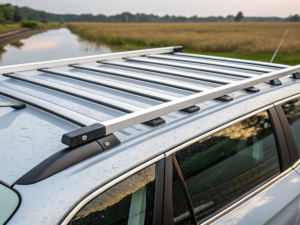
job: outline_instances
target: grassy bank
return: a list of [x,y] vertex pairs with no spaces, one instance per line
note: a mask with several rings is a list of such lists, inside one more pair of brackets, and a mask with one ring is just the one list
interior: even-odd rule
[[300,23],[181,23],[157,24],[140,23],[134,24],[92,23],[69,23],[67,26],[72,32],[84,39],[114,46],[113,48],[130,49],[135,49],[157,47],[183,45],[186,52],[190,52],[230,57],[266,61],[270,60],[286,29],[289,28],[290,30],[274,62],[293,65],[300,64]]
[[[55,23],[38,23],[38,25],[37,29],[40,30],[57,29],[61,27],[65,27],[66,26],[65,24]],[[14,24],[12,24],[0,25],[0,34],[3,33],[15,30],[21,29],[23,27],[18,23]]]
[[0,34],[3,33],[15,30],[22,28],[20,24],[8,24],[6,25],[0,25]]

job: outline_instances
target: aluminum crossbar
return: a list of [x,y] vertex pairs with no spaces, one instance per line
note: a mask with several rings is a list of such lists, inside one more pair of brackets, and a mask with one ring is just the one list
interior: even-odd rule
[[64,93],[84,99],[107,107],[127,113],[130,113],[138,111],[144,109],[139,107],[122,102],[112,99],[101,96],[73,88],[62,85],[47,81],[35,78],[22,75],[12,74],[8,74],[5,76],[19,80],[30,83],[50,89],[51,89]]
[[155,64],[169,66],[177,67],[181,68],[190,69],[194,70],[211,72],[233,76],[248,78],[251,78],[257,76],[257,75],[252,74],[248,73],[240,72],[233,71],[220,69],[214,68],[205,67],[197,65],[185,64],[186,63],[175,62],[164,60],[159,60],[147,58],[127,58],[127,60],[132,61]]
[[195,92],[200,92],[205,91],[210,89],[207,88],[199,87],[182,83],[175,82],[170,80],[161,79],[153,77],[146,76],[142,74],[135,72],[131,72],[117,69],[113,68],[104,68],[92,66],[82,65],[70,65],[73,67],[77,68],[82,69],[99,72],[106,73],[118,76],[125,77],[138,80],[144,81],[152,83],[161,84],[161,85],[173,87],[190,91]]
[[106,134],[110,134],[114,132],[137,124],[160,116],[165,115],[183,108],[187,107],[191,105],[195,105],[206,101],[211,100],[224,95],[262,83],[271,80],[277,79],[284,76],[300,72],[300,65],[291,67],[277,71],[271,72],[266,74],[243,80],[230,84],[221,86],[210,90],[185,97],[166,103],[148,108],[140,111],[116,118],[102,123],[105,127],[106,131]]
[[114,66],[124,67],[136,69],[162,73],[176,76],[190,78],[192,79],[205,81],[220,84],[229,84],[236,81],[234,81],[226,79],[211,77],[213,76],[203,75],[197,74],[185,71],[180,71],[173,69],[166,68],[148,65],[142,64],[137,64],[120,62],[112,61],[99,61],[99,63],[106,64]]
[[252,66],[248,66],[233,64],[228,63],[224,62],[214,62],[200,59],[189,57],[185,57],[170,55],[147,55],[148,58],[152,58],[163,59],[173,60],[187,62],[204,64],[216,66],[220,66],[224,67],[241,69],[246,70],[254,71],[259,72],[263,72],[263,73],[275,71],[275,69],[269,69]]
[[229,58],[214,56],[203,55],[184,53],[174,52],[173,54],[175,55],[188,57],[205,59],[217,61],[224,61],[236,63],[241,63],[253,65],[264,66],[271,67],[279,69],[287,68],[290,67],[290,66],[279,64],[263,62],[250,60],[245,60],[239,59]]
[[29,105],[31,105],[44,111],[48,112],[66,120],[76,124],[82,127],[88,126],[96,123],[100,122],[89,117],[85,116],[81,114],[65,108],[54,104],[44,100],[26,94],[21,92],[17,91],[1,86],[0,87],[0,94],[25,103]]
[[103,86],[122,91],[134,94],[156,100],[160,101],[165,102],[171,101],[177,99],[177,97],[172,96],[152,91],[132,86],[125,85],[120,83],[110,81],[97,78],[89,76],[85,76],[81,75],[71,72],[54,69],[40,69],[39,71],[57,75],[60,76],[78,80],[98,85]]

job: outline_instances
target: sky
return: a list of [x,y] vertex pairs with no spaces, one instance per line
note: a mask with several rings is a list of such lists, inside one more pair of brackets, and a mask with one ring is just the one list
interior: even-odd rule
[[266,17],[270,16],[287,17],[290,15],[300,14],[300,0],[5,0],[0,0],[0,3],[10,3],[14,5],[25,6],[36,9],[54,13],[70,13],[77,14],[86,13],[112,15],[124,12],[154,14],[162,16],[167,14],[172,15],[191,16],[196,15],[201,17],[212,16],[219,16],[236,15],[239,10],[243,12],[245,16],[261,16]]

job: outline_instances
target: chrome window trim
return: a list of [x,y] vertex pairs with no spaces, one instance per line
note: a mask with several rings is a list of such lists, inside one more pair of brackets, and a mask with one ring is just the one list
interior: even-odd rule
[[164,154],[161,154],[153,159],[137,167],[122,175],[108,183],[91,193],[76,205],[65,217],[61,223],[61,225],[67,225],[76,214],[79,210],[80,210],[90,201],[108,189],[134,174],[147,167],[153,164],[162,159],[164,159]]
[[199,141],[211,135],[228,127],[234,124],[246,119],[255,115],[260,112],[265,111],[273,107],[273,105],[269,105],[267,106],[255,111],[248,114],[232,121],[219,127],[204,134],[183,144],[165,153],[166,158],[167,157],[181,150],[186,147]]
[[280,105],[286,102],[294,99],[295,98],[300,97],[300,94],[299,94],[292,96],[284,99],[275,103],[274,102],[274,106]]

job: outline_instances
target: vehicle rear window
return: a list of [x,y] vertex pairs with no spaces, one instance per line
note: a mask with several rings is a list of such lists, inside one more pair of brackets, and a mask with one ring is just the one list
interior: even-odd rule
[[77,213],[69,224],[74,225],[99,224],[103,225],[122,224],[152,224],[153,220],[155,189],[155,165],[152,165],[128,178],[119,183],[101,194],[87,204]]
[[282,107],[289,123],[290,125],[291,130],[294,137],[294,139],[296,143],[297,149],[300,156],[300,98],[296,98],[298,99],[295,99],[283,104]]
[[2,184],[0,184],[0,224],[4,224],[14,212],[17,208],[19,204],[19,197],[17,193],[9,188]]
[[[280,173],[280,168],[277,149],[275,139],[267,111],[264,111],[250,118],[235,124],[183,149],[175,154],[189,194],[196,219],[198,223],[219,212],[227,207],[257,186]],[[174,220],[179,216],[175,215],[178,209],[174,208]],[[175,200],[174,207],[182,207]],[[176,224],[187,224],[183,221]],[[184,210],[181,210],[183,216]]]

